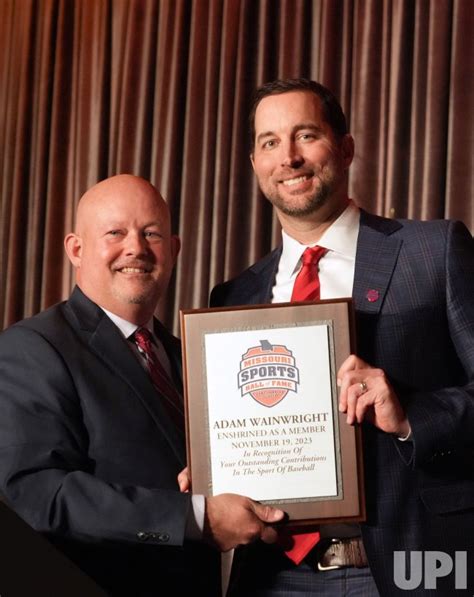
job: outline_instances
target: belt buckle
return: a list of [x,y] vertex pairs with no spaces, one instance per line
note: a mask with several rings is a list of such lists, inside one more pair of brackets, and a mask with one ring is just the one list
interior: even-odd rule
[[[345,566],[340,565],[324,566],[321,564],[318,557],[318,562],[317,567],[319,571],[326,571],[340,569],[344,567]],[[339,539],[331,538],[332,539],[328,539],[325,541],[329,541],[329,546],[342,543],[343,542]],[[322,552],[323,555],[326,552]],[[327,551],[328,547],[325,551]]]

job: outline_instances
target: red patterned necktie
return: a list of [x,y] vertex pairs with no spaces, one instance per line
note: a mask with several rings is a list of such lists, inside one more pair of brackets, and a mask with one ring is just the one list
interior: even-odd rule
[[163,398],[163,402],[170,416],[178,428],[184,433],[184,412],[181,398],[160,362],[153,349],[152,342],[152,334],[148,329],[143,327],[137,329],[133,335],[133,339],[141,352],[145,356],[150,376],[155,387]]
[[[306,248],[302,256],[302,267],[296,278],[291,298],[292,302],[320,300],[320,284],[318,272],[319,270],[318,265],[319,261],[327,252],[326,248],[316,246]],[[285,550],[285,554],[296,564],[300,563],[318,542],[320,538],[319,532],[297,532],[293,531],[291,535],[291,548]]]

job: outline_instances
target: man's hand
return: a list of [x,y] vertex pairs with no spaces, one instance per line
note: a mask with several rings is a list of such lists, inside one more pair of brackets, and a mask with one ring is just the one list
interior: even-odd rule
[[374,368],[355,355],[347,358],[338,371],[338,383],[340,387],[339,410],[347,414],[347,423],[352,425],[356,422],[360,423],[365,419],[384,432],[394,434],[400,437],[406,437],[410,432],[410,426],[404,411],[394,390],[387,379],[383,370]]
[[222,494],[206,498],[206,505],[204,535],[208,542],[216,546],[222,551],[227,551],[243,544],[247,544],[260,539],[267,543],[274,543],[278,537],[277,532],[271,525],[280,521],[284,518],[284,512],[271,506],[259,504],[249,498],[234,494]]
[[[254,501],[249,498],[234,494],[222,494],[206,498],[206,504],[203,535],[207,541],[222,551],[227,551],[243,544],[247,544],[260,539],[267,543],[274,543],[278,537],[277,532],[271,525],[282,520],[285,515],[283,511]],[[177,478],[179,487],[181,492],[189,492],[191,488],[191,481],[188,466],[179,473]]]
[[188,493],[191,489],[191,480],[189,474],[188,467],[185,467],[178,475],[177,479],[180,491],[181,492],[183,492]]

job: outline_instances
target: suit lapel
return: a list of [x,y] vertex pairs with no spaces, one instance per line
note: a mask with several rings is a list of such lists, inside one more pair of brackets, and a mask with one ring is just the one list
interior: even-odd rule
[[[77,287],[68,302],[76,318],[78,325],[91,349],[123,382],[129,386],[133,394],[140,400],[175,453],[184,466],[185,462],[184,439],[169,418],[157,392],[145,370],[131,352],[131,349],[115,325],[100,308],[87,298]],[[174,365],[175,355],[170,356]]]
[[248,290],[253,292],[251,297],[245,297],[250,300],[241,304],[266,304],[271,302],[272,296],[272,290],[275,280],[282,251],[282,247],[280,246],[250,268],[248,271],[256,277],[248,286]]
[[154,332],[157,338],[159,338],[162,343],[170,362],[172,378],[181,396],[183,395],[182,370],[181,351],[181,344],[178,339],[171,335],[166,328],[162,325],[160,321],[155,318],[154,321]]
[[358,238],[354,280],[353,298],[356,311],[374,315],[379,313],[384,301],[398,257],[402,243],[400,239],[390,235],[403,226],[399,222],[378,217],[361,210],[360,229]]

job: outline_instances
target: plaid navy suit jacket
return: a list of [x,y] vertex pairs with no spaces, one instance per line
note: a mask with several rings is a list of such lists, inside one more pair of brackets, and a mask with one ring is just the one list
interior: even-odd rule
[[[403,443],[367,424],[363,426],[368,521],[362,525],[362,533],[371,568],[381,595],[407,595],[394,585],[393,551],[432,550],[448,552],[453,558],[455,551],[467,550],[470,595],[474,586],[474,256],[473,239],[462,223],[449,221],[422,222],[386,219],[361,211],[353,291],[357,332],[357,354],[371,365],[382,368],[388,376],[406,410],[412,429],[413,441]],[[269,303],[281,252],[279,247],[236,278],[216,287],[211,294],[210,306]],[[452,575],[447,577],[444,590],[439,580],[436,595],[452,595],[454,588]],[[368,290],[378,290],[378,299],[371,303],[367,297]],[[420,586],[419,595],[429,594]]]

